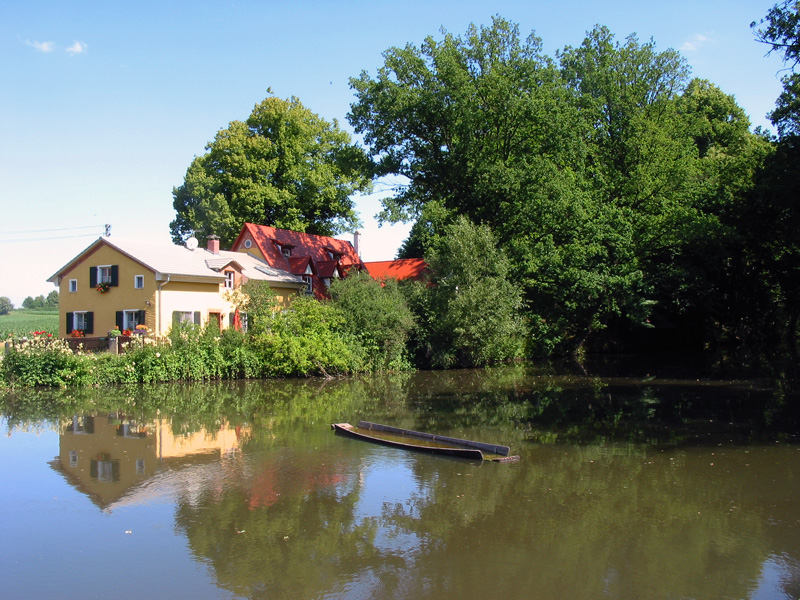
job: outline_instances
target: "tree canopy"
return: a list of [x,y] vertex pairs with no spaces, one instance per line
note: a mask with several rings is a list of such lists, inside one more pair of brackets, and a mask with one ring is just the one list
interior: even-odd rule
[[460,215],[490,228],[511,261],[513,277],[523,288],[529,318],[548,352],[580,348],[589,336],[621,320],[628,327],[649,327],[654,315],[673,325],[685,315],[700,314],[720,330],[740,321],[746,304],[719,306],[719,298],[732,289],[746,263],[730,262],[744,250],[740,216],[759,168],[771,150],[768,140],[750,132],[748,119],[734,99],[709,82],[690,79],[688,66],[679,53],[630,36],[619,42],[606,27],[596,26],[579,46],[565,48],[553,58],[543,55],[541,40],[532,34],[523,40],[517,25],[496,16],[490,26],[470,26],[463,37],[443,31],[441,39],[426,38],[422,44],[388,49],[375,77],[365,72],[350,81],[357,97],[347,118],[367,143],[377,175],[404,175],[409,184],[383,203],[385,220],[416,220],[402,254],[422,256]]
[[332,235],[353,229],[359,224],[351,195],[369,189],[371,181],[365,154],[335,122],[326,121],[308,109],[295,97],[288,100],[269,97],[256,105],[247,121],[234,121],[217,133],[214,140],[207,145],[205,154],[194,159],[188,169],[183,184],[173,190],[176,218],[169,224],[173,239],[177,244],[195,233],[201,241],[211,234],[219,235],[222,245],[231,245],[245,221],[322,235]]

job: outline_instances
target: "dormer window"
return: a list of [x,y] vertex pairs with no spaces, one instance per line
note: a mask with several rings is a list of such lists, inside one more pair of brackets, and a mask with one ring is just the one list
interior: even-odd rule
[[291,247],[281,247],[281,251],[283,256],[289,258],[287,257],[291,257]]
[[226,290],[227,289],[231,290],[234,288],[235,276],[234,271],[227,271],[224,273],[225,277],[225,282],[224,286]]

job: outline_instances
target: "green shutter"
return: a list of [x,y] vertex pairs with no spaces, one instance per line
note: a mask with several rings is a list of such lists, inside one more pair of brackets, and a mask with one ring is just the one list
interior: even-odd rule
[[90,273],[89,277],[90,285],[91,288],[95,288],[97,285],[98,271],[97,267],[90,267]]
[[124,315],[123,311],[116,311],[116,325],[119,329],[121,332],[124,328]]
[[69,336],[73,329],[74,325],[74,313],[70,312],[66,312],[66,321],[65,336]]
[[201,314],[199,311],[195,311],[194,314],[194,324],[196,325],[200,325],[201,323]]
[[180,319],[180,314],[182,314],[178,311],[173,311],[172,315],[172,319],[173,327],[177,325],[179,323]]
[[85,316],[85,334],[93,334],[93,312],[87,312]]
[[139,310],[138,312],[137,310],[136,320],[137,324],[145,325],[146,314],[146,311],[144,310]]
[[110,285],[115,287],[119,285],[119,265],[111,265],[111,280]]

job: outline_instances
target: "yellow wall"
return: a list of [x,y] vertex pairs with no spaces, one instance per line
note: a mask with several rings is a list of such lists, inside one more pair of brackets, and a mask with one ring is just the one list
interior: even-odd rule
[[[66,314],[82,311],[93,312],[93,332],[86,337],[104,337],[116,327],[116,312],[123,310],[145,310],[145,324],[150,334],[166,335],[172,326],[173,312],[201,312],[201,325],[207,325],[210,316],[220,314],[222,328],[227,328],[235,306],[228,300],[224,284],[216,281],[202,282],[182,282],[174,278],[168,281],[156,281],[154,272],[109,246],[101,244],[97,250],[87,255],[63,274],[59,287],[59,337],[68,337],[72,330],[72,323],[66,324]],[[118,265],[118,286],[109,288],[105,294],[90,286],[90,268],[106,265]],[[271,283],[281,307],[287,307],[297,290]],[[141,290],[134,287],[135,275],[144,275],[144,286]],[[69,282],[73,279],[77,281],[77,291],[69,292]],[[235,278],[236,285],[240,285],[243,279],[238,272]]]
[[[66,312],[89,311],[94,312],[94,328],[90,337],[103,337],[116,326],[116,311],[121,310],[146,310],[146,326],[152,331],[155,326],[155,293],[156,287],[155,274],[145,267],[106,245],[101,245],[97,250],[86,257],[69,271],[63,274],[59,287],[59,310],[60,314],[59,333],[61,338],[69,335],[72,325],[66,326]],[[105,265],[119,265],[119,287],[111,287],[107,293],[101,293],[90,287],[90,268]],[[136,275],[144,275],[144,289],[134,289],[134,279]],[[77,280],[77,291],[73,292],[68,291],[71,278]]]

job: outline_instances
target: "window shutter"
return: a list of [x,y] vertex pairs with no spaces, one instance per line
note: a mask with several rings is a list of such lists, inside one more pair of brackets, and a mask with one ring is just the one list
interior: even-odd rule
[[172,315],[172,319],[173,327],[179,324],[180,320],[180,312],[178,311],[173,311]]
[[119,285],[118,281],[119,281],[119,265],[111,265],[111,280],[110,285],[115,287]]
[[90,274],[89,279],[91,288],[95,288],[97,285],[98,271],[97,267],[90,267]]
[[146,312],[145,310],[138,310],[137,313],[136,320],[137,324],[141,324],[143,325],[145,324]]
[[124,330],[124,315],[123,311],[116,311],[116,325],[120,330],[120,331]]
[[195,311],[194,314],[194,324],[196,325],[200,325],[201,323],[201,314],[199,311]]
[[93,334],[93,312],[87,312],[85,316],[85,321],[86,325],[85,334]]
[[74,314],[71,312],[66,312],[66,323],[65,336],[69,336],[74,327]]

